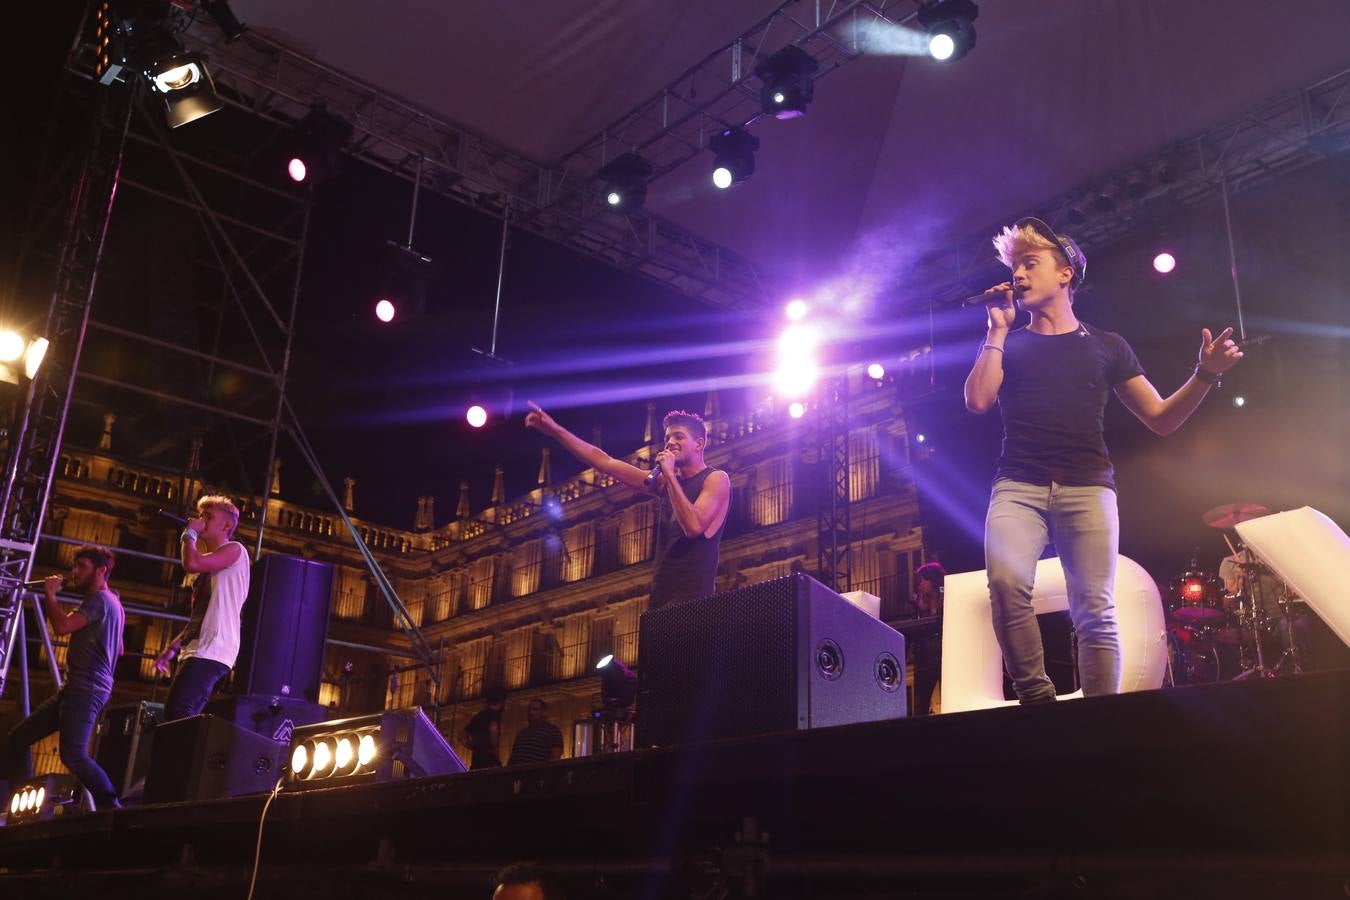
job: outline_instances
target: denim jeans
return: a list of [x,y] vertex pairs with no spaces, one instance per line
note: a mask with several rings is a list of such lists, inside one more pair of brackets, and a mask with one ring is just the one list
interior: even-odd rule
[[218,683],[229,674],[230,669],[222,663],[198,657],[191,657],[180,664],[171,683],[169,692],[165,702],[164,721],[171,721],[176,719],[200,714]]
[[985,528],[985,555],[995,633],[1017,695],[1022,703],[1054,700],[1055,690],[1045,671],[1042,641],[1031,599],[1036,565],[1047,543],[1053,542],[1065,573],[1069,609],[1078,643],[1078,670],[1085,697],[1118,693],[1121,679],[1120,647],[1112,595],[1119,538],[1118,512],[1115,491],[1099,486],[1037,485],[998,478],[993,487]]
[[28,777],[29,771],[26,753],[31,746],[54,732],[59,731],[59,751],[61,761],[91,793],[99,809],[113,805],[117,799],[117,792],[107,774],[89,754],[88,747],[96,722],[110,695],[83,686],[67,684],[59,692],[36,707],[29,716],[14,727],[6,737],[0,766],[12,785]]

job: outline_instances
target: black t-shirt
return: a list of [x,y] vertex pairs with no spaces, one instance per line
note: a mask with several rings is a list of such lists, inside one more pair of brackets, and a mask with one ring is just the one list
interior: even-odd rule
[[[663,493],[659,502],[653,572],[648,609],[655,610],[669,603],[690,601],[715,593],[715,581],[718,567],[720,541],[726,527],[726,518],[711,537],[700,536],[686,537],[675,516],[673,504],[667,493]],[[717,469],[705,467],[702,471],[688,480],[679,482],[679,486],[691,503],[696,502],[705,482]]]
[[121,650],[124,621],[124,612],[118,596],[110,590],[87,593],[78,610],[89,623],[71,634],[67,655],[67,679],[70,686],[105,694],[112,692],[114,668]]
[[471,769],[501,766],[499,757],[492,747],[490,729],[491,723],[497,723],[500,728],[501,711],[489,707],[481,710],[472,718],[465,729],[470,738],[472,748]]
[[1112,467],[1103,436],[1103,415],[1111,389],[1143,372],[1134,353],[1122,336],[1080,323],[1078,331],[1056,335],[1042,335],[1023,328],[1007,334],[1003,363],[1004,376],[998,399],[1004,426],[1004,440],[996,477],[1043,485],[1054,483],[1070,486],[1099,485],[1115,489]]

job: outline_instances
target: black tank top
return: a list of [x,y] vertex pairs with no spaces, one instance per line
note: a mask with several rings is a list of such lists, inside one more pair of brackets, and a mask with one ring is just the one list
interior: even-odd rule
[[[662,493],[658,518],[654,566],[648,609],[656,609],[670,603],[689,601],[714,593],[719,557],[719,544],[726,525],[726,518],[711,537],[699,536],[686,537],[677,520],[668,493]],[[717,469],[706,467],[698,474],[678,484],[691,503],[696,501],[707,478]]]

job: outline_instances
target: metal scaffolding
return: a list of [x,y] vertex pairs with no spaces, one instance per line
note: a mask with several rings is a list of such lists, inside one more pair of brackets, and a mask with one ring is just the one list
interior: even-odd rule
[[[199,479],[202,446],[212,434],[227,448],[221,460],[236,459],[250,446],[266,440],[267,456],[259,492],[241,466],[246,492],[243,512],[256,518],[255,560],[261,552],[279,437],[288,433],[338,512],[413,651],[440,688],[434,652],[341,504],[285,397],[311,206],[311,193],[280,191],[244,175],[244,160],[219,152],[193,155],[169,137],[160,110],[139,79],[104,89],[89,82],[91,50],[83,33],[66,67],[72,92],[94,93],[96,110],[62,245],[47,331],[52,346],[28,397],[0,487],[0,595],[6,602],[0,609],[0,694],[13,648],[24,649],[20,585],[30,577],[68,417],[74,397],[101,402],[128,393],[174,410],[169,444],[192,437],[183,480]],[[144,228],[166,231],[195,220],[210,254],[204,267],[214,274],[220,297],[206,302],[159,285],[138,309],[127,304],[100,306],[103,318],[93,319],[96,283],[109,237],[127,233],[123,254],[153,272],[157,242]],[[242,423],[253,426],[257,434],[240,442],[233,429]],[[144,202],[113,201],[124,190]],[[136,222],[131,209],[154,216]],[[157,301],[167,306],[157,314],[147,306]]]
[[849,399],[849,376],[846,366],[842,371],[819,384],[817,415],[817,457],[822,470],[825,491],[817,516],[818,577],[821,582],[835,591],[846,592],[852,589],[852,561],[850,473]]

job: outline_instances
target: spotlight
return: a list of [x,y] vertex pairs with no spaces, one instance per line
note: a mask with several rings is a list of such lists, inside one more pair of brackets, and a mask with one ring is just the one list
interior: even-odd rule
[[15,362],[24,355],[26,343],[20,335],[12,330],[0,331],[0,362]]
[[1111,213],[1118,207],[1121,191],[1120,186],[1114,182],[1108,182],[1099,189],[1092,201],[1093,210],[1103,214]]
[[867,372],[868,377],[874,380],[879,381],[885,377],[885,368],[879,363],[873,363],[868,365]]
[[396,307],[394,303],[387,299],[380,299],[375,305],[375,314],[377,319],[382,322],[387,323],[392,322],[396,315]]
[[439,273],[431,259],[420,254],[416,249],[404,246],[394,241],[387,241],[384,247],[372,294],[376,301],[376,314],[380,321],[387,322],[396,317],[405,321],[426,313],[429,286]]
[[796,397],[806,394],[815,383],[818,377],[818,371],[815,363],[808,359],[792,359],[782,361],[775,372],[775,384],[780,392],[789,397]]
[[803,418],[805,411],[805,407],[803,403],[799,401],[794,401],[789,406],[789,415],[793,418]]
[[326,105],[320,102],[315,104],[297,124],[286,144],[286,170],[290,178],[297,183],[308,180],[317,183],[333,178],[342,171],[345,148],[352,138],[353,126],[348,121],[328,111]]
[[816,59],[795,45],[788,45],[761,62],[754,70],[755,76],[762,82],[761,97],[761,108],[764,113],[781,120],[790,119],[802,116],[813,97],[814,83],[812,76],[820,66]]
[[632,709],[637,693],[637,675],[612,654],[608,654],[599,660],[596,667],[601,679],[601,696],[604,706],[613,713],[618,712],[626,713]]
[[819,340],[819,336],[816,330],[808,326],[796,325],[789,327],[783,331],[778,340],[778,349],[781,356],[786,358],[807,356],[817,347]]
[[1240,394],[1233,397],[1233,405],[1237,408],[1243,408],[1246,404],[1246,397]]
[[1179,173],[1177,167],[1171,162],[1164,161],[1159,163],[1153,170],[1153,176],[1159,184],[1166,185],[1171,185],[1177,180]]
[[922,444],[927,443],[926,433],[918,432],[915,439],[917,443]]
[[310,786],[319,787],[463,772],[466,768],[420,709],[412,708],[298,727],[294,731],[291,742],[290,765],[284,786],[289,790],[302,790]]
[[475,404],[469,407],[466,413],[466,420],[469,425],[474,428],[481,428],[486,424],[488,417],[487,411],[483,406]]
[[1150,184],[1148,171],[1142,170],[1135,170],[1127,176],[1124,189],[1127,197],[1136,202],[1143,199],[1148,191]]
[[[170,128],[177,128],[220,110],[223,106],[217,95],[203,56],[193,53],[179,51],[157,57],[144,69],[144,74],[157,92],[163,94],[166,110],[166,118]],[[176,44],[176,38],[169,38]]]
[[1160,274],[1170,274],[1176,267],[1177,261],[1173,254],[1165,250],[1157,253],[1153,259],[1152,265],[1156,272]]
[[615,158],[599,170],[597,176],[604,184],[603,193],[609,207],[617,211],[633,211],[641,208],[645,201],[647,190],[647,180],[653,172],[651,165],[635,153],[625,153]]
[[84,793],[72,775],[45,775],[25,781],[15,782],[9,801],[0,810],[7,810],[6,824],[14,824],[49,820],[59,816],[78,814],[83,812],[80,801]]
[[713,136],[708,144],[715,157],[714,161],[713,182],[718,189],[725,189],[740,184],[749,179],[754,172],[755,166],[755,153],[761,144],[757,137],[738,128],[723,131]]
[[785,308],[785,313],[788,318],[792,320],[800,320],[804,318],[808,311],[808,307],[805,301],[800,299],[795,299],[790,301]]
[[918,22],[929,33],[929,53],[935,60],[960,60],[976,45],[976,33],[972,22],[978,17],[978,8],[972,0],[929,0],[918,10]]

